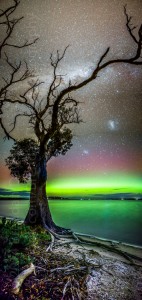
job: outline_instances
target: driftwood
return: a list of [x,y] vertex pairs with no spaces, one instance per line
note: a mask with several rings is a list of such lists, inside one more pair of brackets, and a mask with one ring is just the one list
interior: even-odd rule
[[18,294],[20,290],[22,284],[25,279],[32,273],[36,274],[35,273],[35,266],[31,263],[29,268],[23,271],[15,278],[13,283],[11,292],[14,294]]

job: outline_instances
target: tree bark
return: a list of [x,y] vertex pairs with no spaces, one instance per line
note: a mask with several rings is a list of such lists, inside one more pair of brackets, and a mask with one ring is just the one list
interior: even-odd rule
[[29,210],[25,219],[25,224],[32,226],[36,226],[39,225],[45,228],[46,229],[55,236],[71,236],[72,234],[71,230],[60,227],[55,224],[52,218],[46,193],[46,183],[47,177],[46,164],[46,160],[44,155],[39,155],[39,158],[36,158],[35,168],[32,173],[31,180],[30,204]]

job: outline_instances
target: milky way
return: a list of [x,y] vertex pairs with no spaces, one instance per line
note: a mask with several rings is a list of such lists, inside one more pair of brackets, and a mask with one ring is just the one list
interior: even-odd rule
[[[110,50],[108,58],[128,58],[135,53],[136,50],[134,42],[126,29],[126,21],[123,8],[125,1],[109,0],[51,0],[23,0],[17,11],[18,16],[24,15],[25,17],[13,35],[13,38],[20,43],[27,38],[40,37],[38,43],[19,52],[9,49],[9,56],[13,59],[21,57],[27,60],[30,66],[48,86],[50,83],[52,72],[49,62],[49,57],[51,52],[55,53],[58,48],[61,52],[68,44],[70,46],[62,63],[59,72],[65,75],[63,85],[64,87],[69,80],[80,82],[83,78],[87,78],[103,53],[108,46],[110,46]],[[124,64],[110,66],[99,74],[98,78],[87,86],[72,95],[83,103],[80,106],[80,114],[84,122],[78,125],[72,126],[74,135],[72,148],[68,152],[65,157],[53,158],[49,163],[49,177],[53,178],[61,176],[73,174],[94,174],[99,173],[106,174],[111,172],[134,173],[142,174],[142,91],[141,87],[142,81],[142,70],[141,66],[132,66]],[[128,14],[133,16],[132,23],[139,26],[142,15],[142,2],[139,0],[127,0],[127,7]],[[23,126],[26,127],[24,118],[19,125],[18,129],[16,133],[19,138],[23,134]],[[11,144],[4,142],[2,150],[2,157],[5,157]],[[11,109],[9,108],[6,115],[6,122],[11,121]],[[30,128],[24,130],[25,138],[31,134]],[[1,69],[3,73],[7,74],[2,64]],[[5,5],[5,1],[1,0],[1,5]]]

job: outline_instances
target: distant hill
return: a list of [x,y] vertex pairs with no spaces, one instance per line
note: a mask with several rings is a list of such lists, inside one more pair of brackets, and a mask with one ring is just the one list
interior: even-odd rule
[[[85,196],[69,196],[65,197],[57,196],[52,196],[48,197],[51,199],[66,200],[142,200],[142,194],[140,193],[121,193],[115,192],[117,193],[105,194],[93,194]],[[0,200],[9,199],[9,200],[12,199],[21,199],[28,200],[30,197],[30,192],[26,191],[12,191],[8,189],[0,188]]]
[[8,198],[15,199],[20,198],[29,199],[30,193],[26,191],[12,191],[8,189],[0,188],[0,199],[4,199],[6,198],[10,199]]

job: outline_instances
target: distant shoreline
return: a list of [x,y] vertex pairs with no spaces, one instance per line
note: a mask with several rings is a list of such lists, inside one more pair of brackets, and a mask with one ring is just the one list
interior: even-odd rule
[[[111,199],[113,198],[105,198],[104,196],[104,199],[100,198],[95,198],[87,197],[83,198],[71,197],[70,198],[66,197],[49,197],[48,200],[55,200],[60,201],[60,200],[77,201],[113,201],[111,200],[120,201],[142,201],[142,198],[134,199],[136,198],[125,198],[121,199],[115,198]],[[26,201],[25,200],[29,201],[30,199],[31,198],[12,197],[13,198],[4,197],[0,197],[0,201],[4,201],[3,200],[7,201],[18,200],[22,201],[22,200]]]

